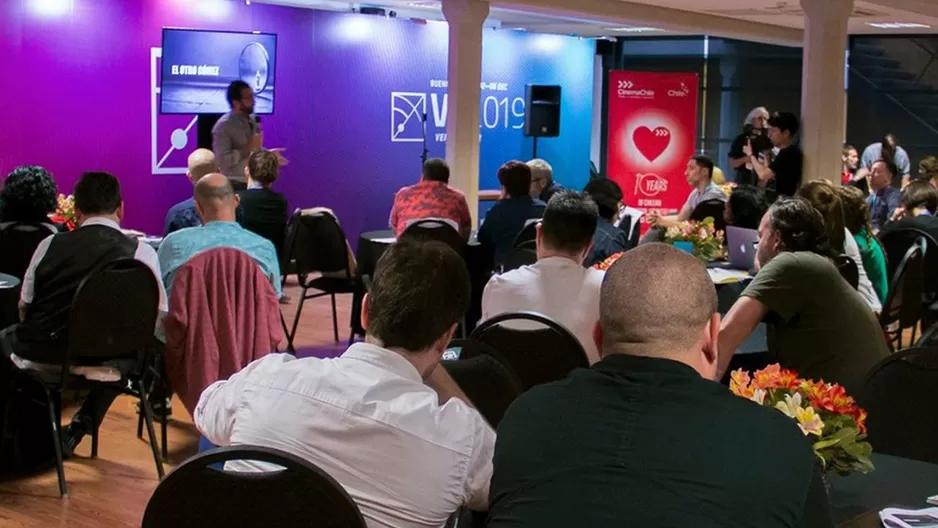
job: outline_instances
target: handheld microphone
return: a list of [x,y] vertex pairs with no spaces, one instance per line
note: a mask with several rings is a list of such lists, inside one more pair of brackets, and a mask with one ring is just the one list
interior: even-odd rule
[[255,125],[256,133],[260,133],[261,131],[261,116],[254,116]]

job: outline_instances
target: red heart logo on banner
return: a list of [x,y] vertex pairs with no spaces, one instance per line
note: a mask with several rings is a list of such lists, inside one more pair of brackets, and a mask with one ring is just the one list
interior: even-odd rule
[[670,143],[671,138],[671,134],[668,128],[660,126],[652,130],[644,126],[636,128],[633,134],[633,141],[638,149],[649,162],[653,162],[666,150]]

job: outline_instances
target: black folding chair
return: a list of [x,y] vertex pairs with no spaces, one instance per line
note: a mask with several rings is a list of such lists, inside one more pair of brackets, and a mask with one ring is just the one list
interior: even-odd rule
[[717,231],[725,231],[726,226],[723,214],[725,207],[725,203],[717,198],[700,202],[693,210],[689,219],[696,222],[700,222],[708,218],[713,218],[714,226]]
[[400,238],[409,238],[421,240],[432,240],[441,242],[451,247],[458,255],[465,256],[466,241],[451,224],[442,219],[432,218],[428,218],[419,220],[407,226]]
[[[534,386],[562,379],[574,369],[589,366],[586,354],[578,339],[565,327],[546,316],[535,312],[509,312],[494,317],[480,324],[469,336],[459,358],[467,359],[486,354],[491,355],[492,349],[498,353],[497,359],[510,367],[520,382],[522,389],[526,390]],[[525,329],[511,328],[503,324],[521,322]],[[476,346],[476,343],[484,343],[483,347]]]
[[938,463],[938,444],[934,441],[938,433],[938,409],[934,404],[935,388],[938,384],[938,347],[912,348],[892,354],[873,367],[857,397],[858,404],[868,412],[867,428],[870,442],[878,453],[934,463]]
[[[293,216],[288,226],[285,250],[296,263],[296,270],[302,290],[292,327],[287,336],[289,350],[294,351],[294,340],[302,310],[305,301],[327,295],[331,297],[334,334],[335,343],[339,341],[337,313],[335,295],[340,294],[352,294],[355,290],[354,278],[349,264],[347,238],[334,217],[328,213],[303,214],[298,210]],[[316,272],[323,273],[345,272],[342,277],[322,276],[309,280],[308,276]],[[310,289],[319,291],[308,295]]]
[[[148,401],[147,383],[143,380],[146,365],[150,362],[149,354],[158,313],[159,285],[151,269],[141,262],[131,259],[119,259],[105,264],[93,271],[81,282],[71,305],[62,363],[56,371],[34,370],[19,370],[43,386],[52,427],[60,492],[63,497],[67,495],[61,439],[61,392],[66,389],[85,391],[97,389],[111,389],[126,394],[138,396],[147,427],[149,441],[159,477],[164,474],[153,425],[152,411]],[[81,376],[71,374],[69,369],[74,366],[100,366],[115,360],[130,360],[140,365],[117,382],[92,381]],[[99,423],[93,423],[91,433],[92,437],[91,456],[97,458]]]
[[859,277],[859,269],[857,264],[851,257],[844,255],[835,256],[834,262],[838,269],[841,275],[855,290],[858,289]]
[[924,314],[926,308],[922,302],[924,283],[924,259],[925,239],[919,238],[917,242],[908,249],[898,267],[890,283],[889,290],[880,318],[880,323],[886,335],[891,348],[895,350],[902,348],[902,331],[908,328],[912,329],[911,342],[915,342],[918,325]]
[[[497,428],[509,406],[523,391],[520,381],[504,359],[495,359],[499,354],[493,350],[489,350],[485,353],[466,359],[443,361],[442,364],[449,374],[492,428]],[[478,341],[474,346],[481,347],[488,346]]]
[[[214,449],[193,457],[171,472],[158,486],[147,504],[142,523],[142,528],[225,528],[314,526],[324,528],[366,528],[365,521],[355,502],[338,482],[324,471],[308,461],[289,453],[266,447],[240,446]],[[227,471],[216,467],[230,461],[248,461],[272,464],[281,468],[263,472],[247,472]]]
[[33,255],[40,242],[54,233],[48,225],[33,223],[11,223],[0,226],[0,273],[11,275],[20,279],[23,278]]
[[529,219],[516,236],[511,251],[502,264],[502,272],[516,269],[526,265],[533,265],[537,260],[536,227],[540,219]]

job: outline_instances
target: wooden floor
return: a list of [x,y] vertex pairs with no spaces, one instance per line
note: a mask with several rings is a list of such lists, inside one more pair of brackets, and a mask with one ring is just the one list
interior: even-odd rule
[[[69,496],[63,500],[59,496],[55,469],[14,482],[0,482],[0,528],[44,528],[139,527],[146,504],[158,481],[152,455],[147,441],[135,438],[137,418],[132,397],[120,397],[113,405],[106,417],[100,431],[98,459],[90,459],[90,437],[76,449],[76,456],[64,463]],[[333,344],[330,300],[326,297],[305,302],[295,344],[301,354],[313,348],[317,354],[343,352],[347,343]],[[168,429],[169,457],[165,466],[167,472],[196,452],[199,435],[181,403],[176,399],[173,403],[173,418]],[[337,296],[340,338],[347,341],[351,295]],[[282,305],[282,312],[290,325],[296,310],[299,288],[287,286],[286,293],[293,299],[289,305]],[[65,411],[62,421],[69,422],[72,412]]]

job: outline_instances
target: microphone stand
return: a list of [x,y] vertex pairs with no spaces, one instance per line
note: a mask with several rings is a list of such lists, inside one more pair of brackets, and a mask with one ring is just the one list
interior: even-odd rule
[[422,145],[423,143],[421,158],[421,171],[423,168],[423,166],[426,162],[428,158],[427,137],[427,114],[425,111],[422,115]]

